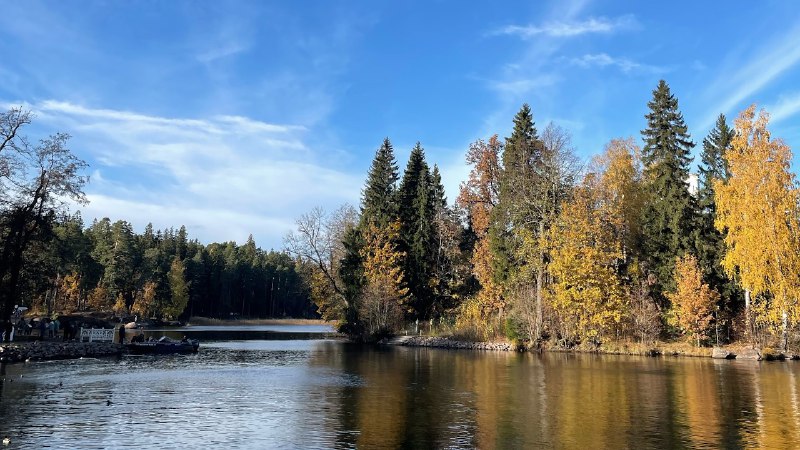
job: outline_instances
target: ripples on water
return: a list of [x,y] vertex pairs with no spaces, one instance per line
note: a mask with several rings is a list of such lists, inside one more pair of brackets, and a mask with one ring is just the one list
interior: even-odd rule
[[318,339],[245,340],[205,341],[197,355],[149,356],[47,362],[7,366],[0,401],[0,434],[12,438],[11,448],[351,448],[721,448],[789,448],[800,441],[800,411],[798,400],[798,363],[758,363],[697,359],[637,358],[584,355],[544,355],[395,348],[377,349]]

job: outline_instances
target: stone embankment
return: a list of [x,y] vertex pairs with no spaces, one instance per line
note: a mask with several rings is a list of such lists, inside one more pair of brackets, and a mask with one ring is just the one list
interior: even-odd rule
[[430,347],[452,349],[465,349],[476,350],[499,351],[513,351],[517,348],[511,344],[503,342],[473,342],[453,340],[447,337],[417,336],[398,336],[386,342],[387,344],[392,345],[415,347]]
[[0,344],[0,362],[9,363],[29,361],[35,361],[79,358],[84,357],[100,357],[120,355],[123,351],[123,345],[107,342],[71,342],[35,341],[33,342],[7,343]]

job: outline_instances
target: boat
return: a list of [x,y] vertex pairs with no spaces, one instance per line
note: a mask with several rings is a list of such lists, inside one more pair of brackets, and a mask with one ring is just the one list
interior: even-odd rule
[[181,354],[196,353],[199,349],[199,341],[194,339],[186,339],[179,341],[164,336],[159,339],[154,341],[132,342],[125,346],[130,354],[140,355],[147,354]]

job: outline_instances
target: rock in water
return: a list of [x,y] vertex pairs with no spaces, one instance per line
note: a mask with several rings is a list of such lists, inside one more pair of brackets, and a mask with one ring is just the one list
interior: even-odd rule
[[733,353],[720,347],[714,347],[712,351],[712,358],[717,359],[732,359],[736,358],[736,354]]
[[762,358],[760,353],[756,349],[752,348],[746,348],[737,355],[737,359],[745,360],[749,360],[760,361]]

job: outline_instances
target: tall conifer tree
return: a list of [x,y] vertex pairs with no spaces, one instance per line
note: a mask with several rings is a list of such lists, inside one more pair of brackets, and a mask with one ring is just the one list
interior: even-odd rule
[[363,193],[361,209],[361,218],[362,224],[374,221],[377,226],[385,226],[397,219],[396,186],[398,179],[398,170],[392,145],[387,137],[378,149],[372,163]]
[[410,294],[410,306],[415,317],[426,317],[433,301],[433,296],[430,280],[432,275],[435,235],[434,223],[436,210],[434,197],[435,193],[429,168],[425,160],[424,150],[418,142],[411,152],[408,163],[398,190],[399,216],[401,222],[399,251],[405,253],[404,266],[405,282]]
[[386,228],[398,220],[397,192],[398,170],[392,145],[387,137],[382,144],[377,150],[369,171],[362,197],[360,222],[358,227],[347,230],[343,240],[344,254],[340,263],[339,275],[343,283],[343,291],[349,306],[345,312],[345,318],[342,331],[353,336],[359,336],[364,329],[358,310],[358,301],[366,282],[364,277],[363,256],[365,243],[364,234],[369,227]]
[[725,274],[721,264],[725,252],[724,235],[714,227],[714,222],[716,218],[716,207],[714,187],[714,181],[726,182],[731,177],[725,157],[726,152],[730,147],[735,132],[728,126],[724,115],[720,114],[714,128],[703,141],[703,148],[699,170],[700,174],[698,196],[698,204],[700,217],[698,235],[696,243],[696,250],[699,266],[703,268],[706,281],[711,287],[721,294],[720,298],[721,306],[730,312],[736,307],[730,302],[739,297],[735,285]]
[[502,171],[500,177],[498,203],[493,210],[493,219],[489,233],[493,259],[493,267],[496,280],[502,284],[506,282],[514,265],[513,256],[518,246],[515,242],[513,230],[533,227],[539,220],[532,206],[526,200],[537,175],[536,166],[541,160],[541,146],[529,104],[524,104],[514,119],[514,126],[511,136],[507,139],[502,155]]
[[691,150],[694,146],[678,107],[678,102],[665,81],[661,80],[653,93],[653,98],[648,104],[650,111],[646,116],[647,128],[642,131],[644,145],[642,157],[644,165],[644,177],[646,201],[642,217],[643,258],[647,270],[655,276],[653,291],[661,301],[665,300],[663,293],[668,290],[674,290],[673,270],[676,258],[692,247],[692,234],[696,202],[689,192],[687,186]]

